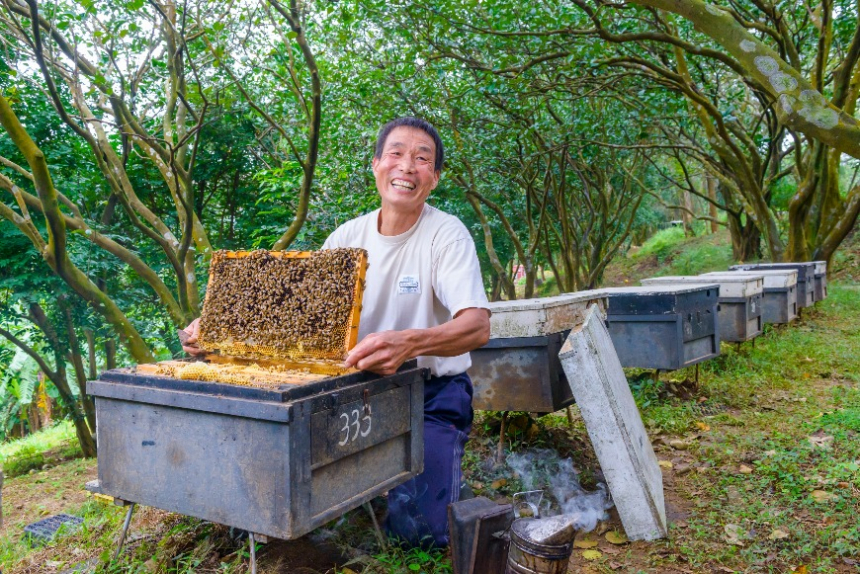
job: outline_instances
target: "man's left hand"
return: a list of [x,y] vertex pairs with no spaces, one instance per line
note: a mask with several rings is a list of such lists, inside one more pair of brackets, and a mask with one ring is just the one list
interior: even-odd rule
[[409,340],[408,331],[385,331],[368,335],[348,353],[345,363],[346,367],[355,367],[359,369],[373,372],[380,375],[393,375],[403,363],[412,357],[412,346]]

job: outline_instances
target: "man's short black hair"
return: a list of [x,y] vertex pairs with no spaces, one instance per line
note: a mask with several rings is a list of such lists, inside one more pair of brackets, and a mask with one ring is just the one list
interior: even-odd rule
[[433,125],[423,119],[412,117],[401,117],[388,122],[380,130],[377,138],[374,156],[378,159],[381,159],[384,146],[388,136],[392,130],[398,127],[408,127],[420,129],[426,133],[433,139],[436,149],[434,171],[438,172],[441,171],[444,161],[444,150],[441,138],[438,132]]

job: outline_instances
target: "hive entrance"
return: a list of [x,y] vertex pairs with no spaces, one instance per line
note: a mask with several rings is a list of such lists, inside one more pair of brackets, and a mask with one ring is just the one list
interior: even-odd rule
[[167,362],[156,365],[159,374],[176,378],[266,386],[298,383],[347,372],[342,362],[357,340],[367,255],[363,249],[340,248],[315,252],[219,251],[213,254],[209,275],[209,282],[200,323],[198,345],[209,353],[206,363]]

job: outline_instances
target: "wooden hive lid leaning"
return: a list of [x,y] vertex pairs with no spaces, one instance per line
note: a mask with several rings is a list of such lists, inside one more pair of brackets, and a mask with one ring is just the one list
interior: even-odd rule
[[363,249],[340,248],[315,252],[219,251],[213,254],[209,275],[209,282],[200,323],[199,346],[217,357],[237,358],[260,363],[270,362],[281,365],[295,363],[297,367],[326,364],[339,365],[357,340],[367,255]]
[[714,277],[716,281],[720,277],[727,274],[736,274],[742,276],[760,276],[764,278],[764,289],[782,288],[783,289],[792,287],[797,285],[798,273],[796,269],[759,269],[746,271],[740,270],[736,271],[714,272],[701,275],[701,277]]
[[491,313],[491,339],[543,336],[566,331],[581,323],[589,303],[595,303],[604,307],[603,298],[594,291],[580,291],[551,297],[492,302],[489,306]]
[[720,291],[719,295],[721,299],[730,298],[747,298],[763,292],[764,281],[762,275],[737,275],[728,273],[724,276],[703,277],[699,276],[670,276],[645,279],[640,282],[644,285],[666,284],[671,285],[679,284],[706,285],[718,283]]

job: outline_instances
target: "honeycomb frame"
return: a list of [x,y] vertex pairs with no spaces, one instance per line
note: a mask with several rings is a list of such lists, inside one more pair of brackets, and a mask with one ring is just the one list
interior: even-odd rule
[[[200,326],[199,346],[211,354],[206,358],[215,363],[254,365],[264,368],[292,369],[312,373],[335,375],[350,371],[342,366],[346,354],[357,342],[362,299],[367,265],[367,251],[355,247],[317,251],[217,251],[213,255],[209,273],[209,284],[204,302]],[[270,297],[260,307],[248,306],[261,296]],[[234,312],[231,301],[245,306],[245,313]],[[288,276],[301,278],[298,283],[278,282]],[[247,277],[256,265],[261,273],[259,277]],[[328,317],[323,325],[315,323],[313,318]],[[328,268],[313,268],[315,258]],[[237,276],[244,290],[235,293]],[[325,297],[337,297],[337,301],[328,306]],[[229,318],[241,322],[240,328],[229,323]],[[273,329],[272,317],[277,317],[281,322]],[[301,263],[302,266],[284,267],[291,262]],[[345,271],[350,272],[348,278],[336,275]],[[248,285],[257,281],[257,291]],[[303,301],[312,309],[301,308]],[[315,296],[325,295],[320,303]],[[278,300],[274,305],[270,300],[273,296]],[[301,338],[299,331],[310,336]]]

